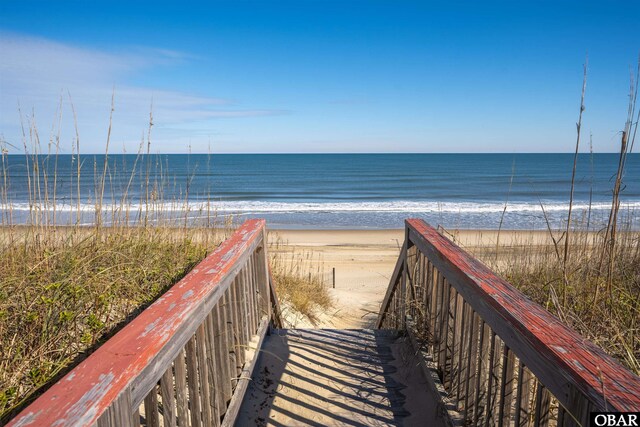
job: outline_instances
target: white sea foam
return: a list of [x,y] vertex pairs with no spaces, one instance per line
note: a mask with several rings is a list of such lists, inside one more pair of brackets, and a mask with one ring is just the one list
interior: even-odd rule
[[[188,209],[191,211],[208,210],[219,213],[344,213],[352,212],[409,213],[432,213],[477,214],[502,212],[505,207],[504,203],[496,202],[445,202],[423,201],[391,201],[369,202],[285,202],[263,201],[212,201],[208,206],[206,202],[189,202]],[[538,203],[515,202],[507,204],[506,211],[513,213],[542,213],[542,206]],[[152,205],[150,210],[166,212],[181,212],[185,210],[185,203],[164,203]],[[542,202],[545,212],[564,212],[568,210],[568,203]],[[57,212],[73,212],[77,211],[77,206],[59,202],[56,206]],[[621,210],[640,210],[640,201],[630,201],[621,203]],[[31,209],[28,203],[11,203],[11,209],[15,212],[27,212]],[[611,208],[611,202],[600,202],[591,204],[591,209],[595,211],[607,210]],[[132,212],[145,210],[145,204],[126,204],[124,210]],[[574,211],[589,210],[589,204],[581,202],[573,205]],[[91,212],[95,211],[95,205],[85,203],[80,206],[82,212]],[[113,207],[109,205],[103,209],[110,212]]]

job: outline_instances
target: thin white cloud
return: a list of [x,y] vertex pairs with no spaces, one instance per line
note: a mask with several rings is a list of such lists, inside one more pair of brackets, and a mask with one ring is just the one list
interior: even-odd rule
[[[194,136],[202,134],[202,129],[209,127],[214,135],[216,131],[214,119],[258,117],[284,113],[278,110],[233,108],[228,101],[216,97],[128,84],[132,77],[138,77],[145,72],[155,72],[167,65],[186,65],[194,58],[180,52],[165,49],[134,47],[126,52],[117,54],[79,47],[44,39],[0,32],[0,135],[15,145],[21,134],[18,104],[26,115],[35,114],[41,127],[48,130],[55,119],[57,107],[62,96],[65,106],[63,110],[63,133],[73,134],[73,124],[69,104],[70,98],[78,114],[79,128],[85,151],[102,151],[107,127],[112,94],[115,90],[114,132],[113,137],[117,140],[137,144],[141,133],[146,128],[152,104],[155,128],[154,135],[160,142],[166,137],[162,133],[163,128],[179,127],[185,129],[184,137],[189,137],[189,124],[194,125]],[[181,151],[180,147],[172,147],[176,151]]]

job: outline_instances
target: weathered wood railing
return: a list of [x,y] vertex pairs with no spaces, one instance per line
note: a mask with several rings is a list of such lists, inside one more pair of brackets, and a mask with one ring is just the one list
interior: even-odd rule
[[416,346],[426,373],[436,379],[431,384],[443,397],[443,410],[447,411],[453,424],[462,425],[504,426],[554,425],[561,426],[588,425],[590,411],[637,411],[640,406],[640,379],[620,365],[602,350],[565,325],[421,220],[406,220],[405,242],[378,318],[378,328],[405,329]]
[[251,220],[246,222],[226,241],[153,304],[12,420],[9,426],[139,426],[209,426],[232,425],[238,411],[262,341],[272,321],[279,323],[278,311],[272,309],[276,302],[270,279],[267,260],[265,221]]

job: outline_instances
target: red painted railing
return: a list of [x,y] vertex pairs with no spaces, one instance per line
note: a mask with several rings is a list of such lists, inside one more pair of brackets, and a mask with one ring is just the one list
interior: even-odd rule
[[405,242],[378,319],[378,327],[405,329],[422,348],[446,393],[445,405],[461,424],[470,425],[588,425],[590,411],[637,411],[640,407],[640,378],[627,370],[601,349],[561,322],[474,258],[444,237],[421,219],[406,220]]
[[143,423],[149,426],[167,426],[184,425],[211,426],[232,424],[239,408],[257,352],[272,317],[272,294],[267,264],[265,221],[251,220],[244,223],[235,233],[166,293],[9,423],[9,427],[40,426],[131,426]]

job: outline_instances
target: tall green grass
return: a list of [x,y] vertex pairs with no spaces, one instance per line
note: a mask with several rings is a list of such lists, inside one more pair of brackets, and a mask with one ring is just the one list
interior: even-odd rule
[[[151,114],[147,130],[141,140],[132,167],[126,171],[117,169],[117,164],[108,162],[111,128],[110,119],[103,164],[96,162],[93,156],[80,154],[80,134],[76,126],[70,149],[75,162],[65,195],[60,193],[58,160],[61,149],[59,118],[55,122],[46,144],[42,144],[34,118],[23,118],[22,156],[27,179],[26,188],[12,188],[12,171],[9,167],[9,143],[0,139],[0,207],[2,211],[0,233],[0,425],[14,415],[170,287],[218,245],[237,224],[231,217],[219,218],[213,204],[208,198],[199,210],[193,211],[189,203],[194,191],[190,186],[192,175],[179,182],[151,151],[151,133],[154,118]],[[296,300],[287,294],[317,279],[306,272],[281,267],[288,264],[275,263],[276,280],[281,283],[296,283],[296,287],[280,286],[279,290],[287,300]],[[15,189],[27,194],[29,211],[25,219],[18,219],[11,195]],[[81,193],[90,175],[92,210],[86,211],[88,195]],[[134,182],[142,182],[141,196],[137,199],[131,196]],[[124,188],[114,188],[116,179],[127,183]],[[61,212],[63,206],[72,212],[63,218]],[[167,200],[166,194],[180,194]],[[312,310],[313,301],[303,308]]]
[[[613,180],[611,192],[611,207],[606,226],[601,229],[593,229],[590,209],[582,220],[572,220],[570,212],[564,228],[555,230],[547,222],[551,245],[516,247],[506,244],[497,246],[494,253],[483,251],[477,255],[507,279],[563,321],[625,364],[631,370],[640,376],[640,224],[632,224],[633,215],[627,215],[628,220],[620,222],[621,215],[620,208],[623,195],[627,158],[633,149],[640,117],[637,107],[637,100],[640,72],[640,61],[635,76],[631,78],[627,116],[620,138],[618,167]],[[587,75],[585,70],[577,131],[576,156],[580,145],[580,131]],[[576,162],[574,161],[570,198],[570,206],[573,201],[573,184],[576,171]]]

